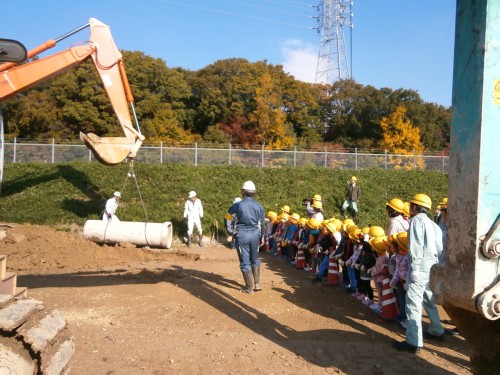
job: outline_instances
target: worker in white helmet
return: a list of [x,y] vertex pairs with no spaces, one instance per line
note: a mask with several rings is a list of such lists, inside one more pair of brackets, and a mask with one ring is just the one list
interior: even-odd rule
[[111,221],[118,222],[120,221],[116,215],[115,214],[119,206],[121,199],[121,194],[119,191],[115,191],[113,197],[107,200],[105,206],[102,218],[103,221]]
[[195,191],[190,191],[187,199],[185,203],[184,212],[183,216],[187,221],[188,231],[187,229],[188,239],[188,247],[192,247],[193,235],[193,230],[195,226],[197,230],[199,238],[199,246],[203,248],[203,240],[201,222],[201,218],[203,218],[203,208],[201,200],[197,198],[197,195]]
[[240,290],[245,293],[250,293],[261,290],[260,279],[260,260],[258,256],[259,247],[264,244],[265,222],[265,215],[263,206],[253,198],[256,191],[255,184],[251,181],[245,181],[242,187],[242,191],[243,199],[230,207],[228,211],[231,215],[235,214],[237,219],[236,230],[236,248],[240,263],[240,268],[245,282],[245,286]]

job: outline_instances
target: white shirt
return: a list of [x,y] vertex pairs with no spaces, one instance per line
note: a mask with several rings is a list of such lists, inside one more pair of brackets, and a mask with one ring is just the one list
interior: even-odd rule
[[185,202],[184,213],[184,218],[202,218],[203,216],[203,209],[202,204],[200,199],[196,199],[194,202],[190,199],[189,199]]
[[391,218],[387,226],[386,231],[386,235],[388,236],[397,233],[408,231],[409,227],[409,223],[400,215],[397,216],[392,218]]
[[105,214],[109,214],[114,215],[119,205],[118,204],[117,200],[113,197],[109,199],[108,199],[105,206]]
[[311,217],[315,218],[321,222],[324,220],[324,217],[322,213],[321,212],[317,212]]

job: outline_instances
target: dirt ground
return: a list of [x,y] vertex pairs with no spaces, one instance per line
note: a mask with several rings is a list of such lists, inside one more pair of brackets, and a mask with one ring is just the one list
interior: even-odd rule
[[[390,347],[393,339],[404,340],[404,331],[398,323],[384,321],[338,286],[331,287],[311,283],[311,275],[267,253],[261,253],[263,291],[249,295],[239,292],[242,281],[236,253],[222,243],[214,242],[202,248],[196,245],[189,249],[178,241],[168,250],[140,249],[133,245],[102,246],[82,239],[81,228],[75,226],[58,230],[42,226],[1,225],[0,238],[0,254],[8,254],[8,269],[18,273],[18,285],[28,287],[29,297],[41,300],[47,308],[59,310],[67,320],[76,342],[76,351],[70,363],[72,374],[302,374],[470,374],[468,349],[462,336],[447,335],[444,342],[425,342],[425,348],[417,354],[400,353]],[[442,310],[442,319],[448,319]]]

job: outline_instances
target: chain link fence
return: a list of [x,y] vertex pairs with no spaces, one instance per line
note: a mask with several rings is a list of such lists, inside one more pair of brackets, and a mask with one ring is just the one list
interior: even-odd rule
[[[191,165],[237,165],[251,167],[279,167],[312,166],[341,169],[364,169],[377,168],[389,170],[393,169],[414,170],[432,170],[447,173],[449,166],[449,155],[443,152],[437,153],[415,153],[404,155],[397,155],[382,151],[373,152],[361,151],[357,149],[346,151],[313,150],[296,148],[287,150],[268,150],[263,146],[259,148],[244,148],[240,146],[229,145],[201,147],[197,143],[190,145],[175,145],[142,146],[137,154],[136,161],[146,163],[177,163]],[[28,141],[15,140],[4,143],[4,163],[34,162],[43,163],[56,163],[78,161],[94,162],[96,160],[90,151],[82,144],[69,144],[57,143],[53,140],[46,143],[36,143]]]

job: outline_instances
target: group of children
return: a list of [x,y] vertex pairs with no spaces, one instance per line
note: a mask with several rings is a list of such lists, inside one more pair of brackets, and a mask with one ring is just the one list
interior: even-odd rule
[[288,205],[283,206],[280,213],[269,211],[266,218],[267,223],[263,248],[275,256],[279,256],[299,269],[303,269],[314,275],[313,282],[328,281],[329,275],[328,271],[332,261],[337,265],[339,272],[339,284],[355,298],[379,314],[382,310],[383,281],[387,278],[394,293],[399,313],[394,319],[406,328],[405,297],[405,284],[409,269],[408,252],[409,204],[395,197],[386,203],[386,211],[389,217],[389,221],[385,229],[379,226],[375,226],[359,228],[352,219],[341,220],[336,218],[324,219],[321,208],[321,196],[316,195],[309,201],[305,202],[307,215],[303,217],[296,213],[292,213]]

